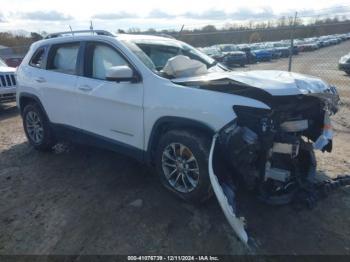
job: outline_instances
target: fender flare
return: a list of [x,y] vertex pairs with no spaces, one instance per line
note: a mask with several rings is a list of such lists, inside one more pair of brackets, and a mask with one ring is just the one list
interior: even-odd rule
[[153,126],[149,137],[147,145],[147,149],[145,153],[145,159],[144,157],[146,163],[151,164],[153,159],[155,149],[161,135],[164,131],[172,127],[177,128],[190,128],[205,131],[203,132],[207,133],[211,138],[215,132],[215,130],[207,124],[197,120],[188,118],[172,116],[163,116],[156,121]]
[[45,115],[46,118],[50,121],[47,114],[45,109],[42,103],[39,98],[35,95],[30,93],[24,92],[23,92],[19,94],[19,98],[18,103],[19,101],[18,107],[20,111],[20,112],[22,116],[23,110],[25,108],[22,108],[21,103],[22,99],[26,99],[34,100],[39,106],[42,111]]

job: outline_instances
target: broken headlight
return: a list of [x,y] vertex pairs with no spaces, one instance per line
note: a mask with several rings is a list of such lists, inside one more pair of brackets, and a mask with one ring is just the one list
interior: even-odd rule
[[272,112],[271,110],[267,109],[258,108],[245,106],[236,105],[232,107],[234,111],[237,116],[237,123],[238,125],[243,127],[244,126],[249,128],[258,133],[265,132],[273,127],[273,122],[271,118]]

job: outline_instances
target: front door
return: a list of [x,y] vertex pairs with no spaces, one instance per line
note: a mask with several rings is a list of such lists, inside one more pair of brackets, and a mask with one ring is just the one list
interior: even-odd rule
[[77,85],[79,92],[78,98],[81,115],[82,128],[87,131],[98,136],[122,145],[143,150],[143,141],[144,137],[143,130],[143,86],[142,82],[133,83],[129,81],[123,82],[110,81],[106,79],[106,73],[109,68],[115,66],[130,65],[117,49],[105,43],[95,42],[91,42],[86,45],[84,57],[84,75],[78,78]]

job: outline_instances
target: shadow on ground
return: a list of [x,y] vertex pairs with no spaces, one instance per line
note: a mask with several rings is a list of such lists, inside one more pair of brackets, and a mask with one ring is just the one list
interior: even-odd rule
[[10,118],[14,117],[19,114],[18,110],[15,104],[11,103],[12,104],[0,104],[0,121]]

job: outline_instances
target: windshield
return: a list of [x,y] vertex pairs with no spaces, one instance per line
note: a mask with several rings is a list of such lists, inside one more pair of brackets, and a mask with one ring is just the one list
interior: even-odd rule
[[217,64],[215,60],[211,58],[202,52],[187,44],[183,43],[179,41],[171,40],[121,40],[143,63],[150,69],[155,72],[160,72],[164,67],[169,59],[178,55],[183,55],[188,57],[191,59],[199,61],[205,64],[209,68]]
[[7,67],[6,63],[1,59],[0,60],[0,66]]

